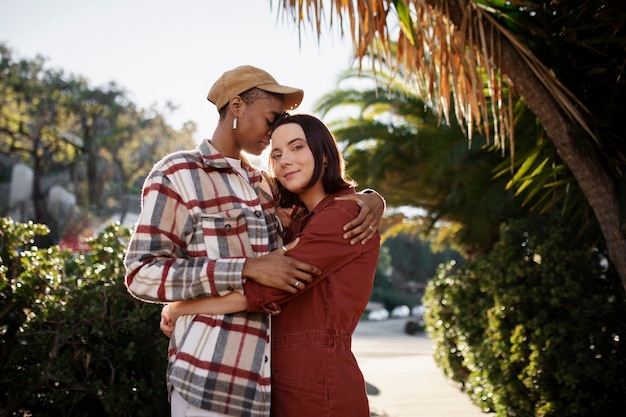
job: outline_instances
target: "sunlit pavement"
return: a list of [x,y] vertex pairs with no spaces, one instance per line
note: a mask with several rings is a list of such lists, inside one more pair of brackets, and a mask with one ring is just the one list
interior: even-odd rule
[[370,405],[372,416],[399,417],[490,417],[470,401],[469,397],[460,391],[458,386],[445,377],[441,369],[437,367],[432,356],[433,350],[430,340],[424,334],[408,335],[403,332],[405,319],[391,319],[379,322],[361,322],[354,333],[352,348],[368,385]]

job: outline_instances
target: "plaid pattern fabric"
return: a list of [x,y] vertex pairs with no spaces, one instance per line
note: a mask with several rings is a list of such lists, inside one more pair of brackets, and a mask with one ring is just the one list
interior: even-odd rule
[[[151,302],[164,302],[222,295],[231,291],[243,291],[242,270],[245,258],[263,255],[281,245],[270,179],[242,158],[242,164],[248,172],[249,182],[240,175],[208,141],[203,141],[196,150],[179,152],[167,156],[155,166],[145,181],[142,196],[142,210],[125,258],[126,274],[125,282],[131,294],[140,299]],[[270,396],[270,317],[264,313],[238,313],[227,315],[201,315],[180,317],[170,341],[167,381],[169,389],[175,388],[189,403],[201,408],[234,416],[268,416]]]

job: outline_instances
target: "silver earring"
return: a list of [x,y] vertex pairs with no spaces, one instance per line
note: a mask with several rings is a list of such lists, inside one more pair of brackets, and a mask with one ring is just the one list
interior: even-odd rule
[[237,129],[238,119],[236,116],[233,120],[232,126],[233,130],[236,130]]

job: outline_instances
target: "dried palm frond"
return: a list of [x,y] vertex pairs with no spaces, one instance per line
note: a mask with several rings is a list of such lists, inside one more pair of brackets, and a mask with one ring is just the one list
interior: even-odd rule
[[[503,40],[512,45],[539,81],[550,93],[566,115],[585,130],[592,137],[596,137],[587,124],[583,113],[588,113],[585,107],[510,31],[494,18],[495,11],[482,2],[462,0],[320,0],[282,0],[282,11],[290,14],[300,29],[303,22],[310,22],[319,37],[322,32],[322,17],[327,16],[332,27],[334,17],[338,17],[342,35],[344,22],[348,22],[355,55],[361,65],[367,56],[373,66],[387,66],[386,71],[404,74],[405,81],[414,84],[425,100],[449,122],[449,110],[454,107],[456,117],[465,127],[467,136],[471,139],[475,127],[479,128],[499,146],[504,149],[507,140],[513,143],[511,98],[506,99],[505,88],[511,88],[500,72]],[[330,4],[330,10],[324,10],[324,4]]]

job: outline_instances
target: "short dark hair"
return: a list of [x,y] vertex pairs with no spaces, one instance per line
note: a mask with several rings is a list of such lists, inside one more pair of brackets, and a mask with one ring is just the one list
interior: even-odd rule
[[[326,193],[331,194],[343,189],[353,188],[357,184],[352,180],[346,177],[345,170],[345,162],[334,137],[328,128],[321,120],[314,116],[306,114],[300,114],[290,115],[285,113],[276,121],[274,129],[282,125],[292,123],[298,124],[304,131],[308,145],[312,152],[315,164],[312,176],[306,188],[313,186],[321,176],[323,188]],[[278,188],[280,192],[279,206],[286,208],[302,204],[297,194],[291,192],[285,188],[277,181]],[[323,170],[325,156],[328,164]],[[270,157],[270,167],[273,168],[273,161]]]
[[[284,101],[285,98],[283,94],[277,93],[268,92],[260,89],[256,87],[250,89],[243,92],[238,95],[248,105],[259,99],[266,99],[270,97],[275,97],[282,101]],[[221,119],[225,118],[226,112],[229,102],[228,102],[219,110],[220,118]]]

